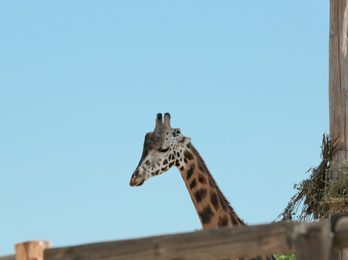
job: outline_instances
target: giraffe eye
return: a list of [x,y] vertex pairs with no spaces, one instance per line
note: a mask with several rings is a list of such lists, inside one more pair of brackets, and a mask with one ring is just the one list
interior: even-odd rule
[[157,150],[160,152],[167,152],[169,149],[169,147],[164,149],[161,147]]

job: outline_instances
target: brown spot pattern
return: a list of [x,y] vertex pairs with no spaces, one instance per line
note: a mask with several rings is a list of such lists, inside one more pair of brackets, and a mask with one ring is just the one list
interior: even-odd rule
[[220,215],[218,225],[220,227],[227,226],[228,222],[228,216],[226,215],[221,217]]
[[200,189],[194,193],[195,198],[198,204],[199,203],[207,196],[207,190],[203,188]]
[[175,166],[180,166],[179,160],[176,160]]
[[219,193],[218,196],[218,197],[221,205],[223,209],[223,210],[227,211],[227,207],[223,199]]
[[212,218],[215,215],[211,209],[209,205],[205,207],[202,212],[199,212],[199,215],[201,219],[203,225],[204,224],[209,224]]
[[188,181],[191,177],[193,173],[195,168],[195,164],[192,164],[188,170],[187,171],[187,179]]
[[192,160],[193,159],[193,155],[188,151],[186,150],[184,153],[184,157],[188,160]]
[[198,168],[203,172],[205,172],[204,168],[200,160],[198,160]]
[[219,205],[218,198],[217,194],[214,192],[212,194],[211,192],[210,200],[211,198],[211,203],[212,203],[216,211],[219,209]]
[[203,184],[207,184],[207,180],[201,173],[198,178],[199,182]]
[[191,183],[189,187],[191,188],[189,189],[193,189],[196,185],[197,184],[195,178]]

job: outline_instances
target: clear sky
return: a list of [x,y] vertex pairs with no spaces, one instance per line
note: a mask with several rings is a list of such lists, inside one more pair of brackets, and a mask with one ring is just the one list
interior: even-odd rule
[[148,180],[142,187],[129,187],[130,178],[140,159],[145,134],[153,130],[157,113],[171,112],[172,126],[181,128],[183,134],[192,138],[192,142],[202,156],[220,188],[240,217],[250,224],[269,223],[281,213],[294,193],[293,185],[308,177],[305,172],[320,162],[320,147],[323,133],[329,131],[328,80],[329,0],[256,1],[0,1],[0,256],[14,253],[14,244],[22,241],[42,239],[51,240],[54,247],[190,231],[200,228],[200,222],[179,172],[175,167],[163,175]]

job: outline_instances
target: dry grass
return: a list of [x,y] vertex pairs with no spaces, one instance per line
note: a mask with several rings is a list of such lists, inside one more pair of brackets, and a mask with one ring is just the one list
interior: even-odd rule
[[340,178],[329,180],[325,178],[325,174],[329,167],[329,162],[338,151],[347,148],[339,141],[339,137],[332,141],[329,136],[324,134],[321,149],[322,147],[322,161],[318,167],[309,169],[307,173],[311,172],[311,177],[294,186],[297,192],[291,199],[284,211],[277,217],[282,221],[289,221],[293,220],[302,221],[308,221],[313,220],[326,219],[335,214],[348,213],[347,198],[343,190],[339,187],[348,187],[348,174],[343,172],[339,172]]

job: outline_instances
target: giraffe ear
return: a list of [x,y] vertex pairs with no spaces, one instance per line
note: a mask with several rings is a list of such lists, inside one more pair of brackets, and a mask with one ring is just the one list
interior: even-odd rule
[[191,140],[191,138],[189,137],[181,137],[183,138],[179,141],[179,145],[182,146],[186,146]]

